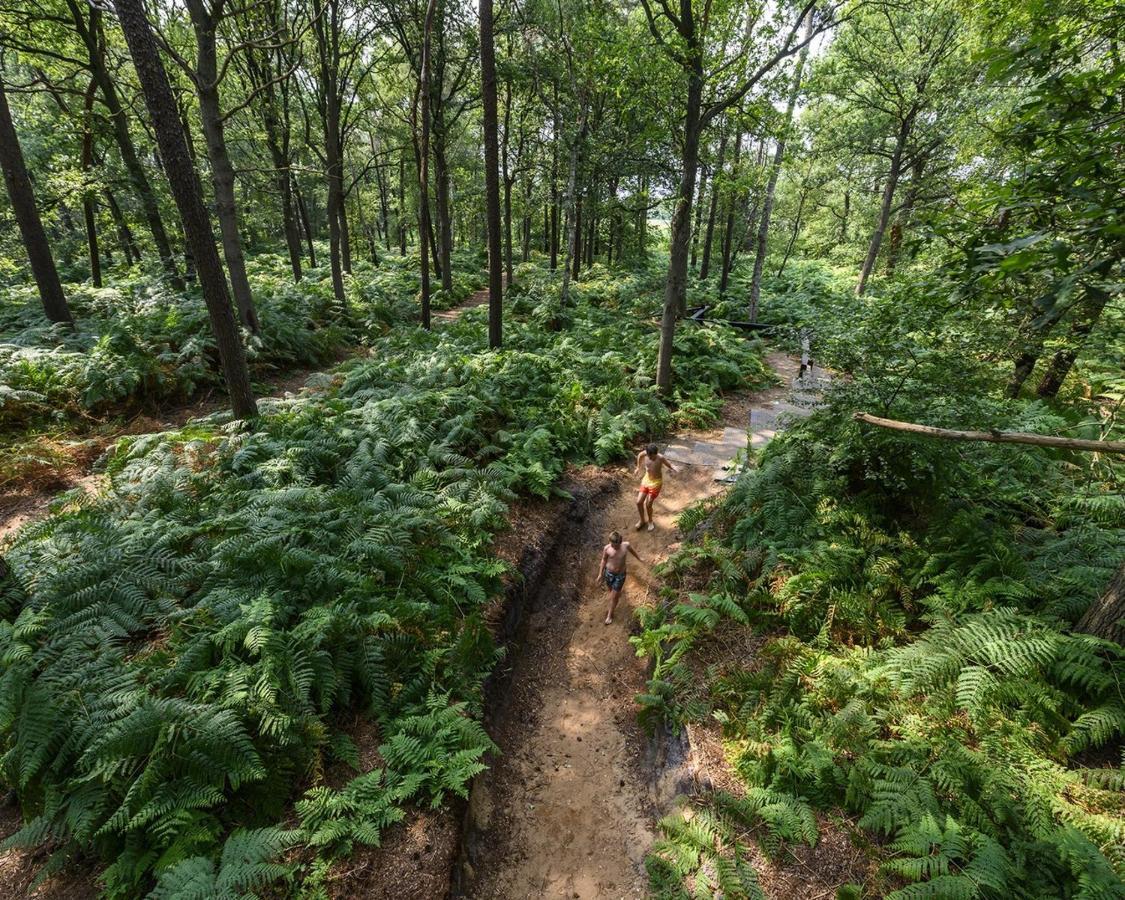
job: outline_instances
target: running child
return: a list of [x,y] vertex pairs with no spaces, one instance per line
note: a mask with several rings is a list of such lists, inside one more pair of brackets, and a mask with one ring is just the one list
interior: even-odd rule
[[620,533],[615,530],[610,534],[609,542],[603,549],[598,576],[599,580],[603,580],[609,593],[609,605],[605,623],[610,625],[627,576],[626,567],[629,553],[640,562],[642,561],[629,542],[623,541]]
[[654,501],[659,495],[662,489],[663,471],[665,467],[672,473],[678,471],[659,450],[657,444],[650,444],[637,455],[635,474],[641,475],[643,465],[644,473],[637,498],[636,503],[640,517],[635,526],[636,530],[642,530],[647,525],[647,530],[652,531],[655,527],[652,511]]

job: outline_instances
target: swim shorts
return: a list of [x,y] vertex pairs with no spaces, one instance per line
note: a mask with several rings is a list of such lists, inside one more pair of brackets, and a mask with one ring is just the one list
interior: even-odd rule
[[604,581],[608,588],[613,591],[620,591],[625,583],[627,573],[623,571],[618,573],[614,573],[607,570],[604,574]]

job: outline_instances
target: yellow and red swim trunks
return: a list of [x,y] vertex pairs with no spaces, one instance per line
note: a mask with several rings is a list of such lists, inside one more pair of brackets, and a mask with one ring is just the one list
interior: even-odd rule
[[662,479],[654,479],[646,472],[641,484],[640,493],[643,495],[649,496],[655,499],[659,496],[662,488]]

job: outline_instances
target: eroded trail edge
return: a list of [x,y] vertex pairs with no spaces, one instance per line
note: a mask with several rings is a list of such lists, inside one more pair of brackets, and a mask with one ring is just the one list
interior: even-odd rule
[[[657,530],[636,532],[635,476],[626,468],[611,470],[612,490],[598,492],[585,508],[572,512],[572,523],[537,584],[528,585],[524,625],[511,648],[502,701],[490,704],[490,729],[502,752],[491,769],[477,778],[468,809],[462,858],[455,879],[459,895],[472,898],[642,898],[648,891],[643,859],[655,836],[655,824],[663,810],[653,788],[652,755],[636,721],[634,697],[646,687],[646,669],[628,641],[634,609],[655,601],[659,588],[651,570],[679,545],[678,516],[687,507],[724,489],[721,466],[745,440],[748,423],[756,445],[773,435],[783,414],[803,411],[788,401],[796,364],[779,353],[769,359],[783,385],[727,403],[722,427],[709,432],[678,435],[669,444],[668,457],[685,463],[677,475],[667,478],[655,509]],[[607,596],[597,577],[598,557],[610,530],[624,533],[645,562],[629,561],[629,577],[614,625],[603,625]]]

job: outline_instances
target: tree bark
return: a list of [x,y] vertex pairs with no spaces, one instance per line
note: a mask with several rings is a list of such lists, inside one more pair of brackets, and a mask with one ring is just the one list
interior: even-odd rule
[[336,302],[342,308],[348,308],[343,276],[344,270],[341,228],[340,224],[343,204],[343,160],[341,143],[340,42],[343,25],[338,1],[328,0],[313,21],[318,66],[319,100],[324,129],[327,194],[326,215],[329,230],[331,279]]
[[855,290],[856,296],[865,293],[868,281],[874,269],[893,206],[893,200],[901,172],[902,160],[906,145],[911,133],[916,111],[913,107],[901,122],[891,160],[887,180],[884,188],[877,225],[870,242],[868,251]]
[[83,177],[83,214],[86,233],[91,280],[95,287],[102,288],[101,264],[97,231],[95,193],[89,181],[93,158],[94,140],[92,114],[92,108],[96,83],[91,79],[84,96],[83,128],[80,166]]
[[858,421],[888,429],[947,440],[1022,444],[1048,448],[1119,454],[1125,454],[1125,441],[1109,441],[1069,438],[1020,432],[953,430],[877,417],[865,412],[855,412],[852,417]]
[[[501,221],[499,187],[499,158],[497,108],[497,83],[493,27],[493,0],[479,0],[485,176],[488,240],[489,288],[489,347],[496,350],[502,345],[502,313],[503,261],[501,257]],[[511,182],[505,170],[505,188],[507,265],[509,284],[511,279]],[[510,95],[506,123],[510,120]]]
[[200,286],[206,303],[235,417],[240,418],[256,417],[257,410],[250,383],[243,346],[227,291],[227,286],[197,174],[193,167],[172,91],[158,51],[158,47],[146,17],[141,0],[113,0],[140,83],[173,195],[182,220],[185,236],[197,267]]
[[130,182],[140,201],[158,256],[173,288],[183,291],[185,284],[177,269],[170,242],[161,217],[158,200],[139,158],[129,130],[127,117],[105,59],[105,38],[101,24],[101,11],[95,7],[90,9],[88,21],[79,0],[66,0],[78,34],[86,47],[91,75],[96,82],[109,116],[116,144]]
[[656,383],[657,389],[663,394],[670,392],[672,381],[672,359],[677,316],[686,306],[686,284],[688,268],[692,201],[694,194],[701,130],[701,113],[703,82],[701,51],[695,43],[691,3],[685,3],[680,6],[686,17],[681,19],[684,32],[689,38],[686,49],[689,61],[681,176],[670,232],[670,257],[662,317]]
[[306,204],[302,193],[298,184],[294,181],[293,186],[302,225],[306,240],[309,257],[309,268],[317,268],[316,255],[310,218]]
[[728,135],[725,130],[721,138],[712,183],[710,201],[699,273],[700,280],[704,280],[709,276],[713,244],[713,239],[718,207],[720,181],[722,174],[728,140]]
[[1055,353],[1048,368],[1036,389],[1037,396],[1045,398],[1055,397],[1072,368],[1084,342],[1096,324],[1109,301],[1110,293],[1098,287],[1088,286],[1086,292],[1086,301],[1078,311],[1070,324],[1067,345]]
[[407,251],[407,225],[405,211],[405,182],[406,154],[405,150],[400,154],[399,165],[399,175],[396,218],[398,229],[400,255],[405,256]]
[[[451,258],[453,245],[452,230],[452,212],[450,198],[450,178],[447,155],[444,113],[444,105],[440,102],[434,113],[433,134],[433,155],[435,186],[435,203],[437,234],[442,289],[447,292],[451,292],[453,287],[451,265]],[[442,87],[438,85],[436,90],[439,95]]]
[[[768,243],[769,230],[777,183],[784,158],[789,131],[791,127],[796,102],[800,92],[803,70],[808,54],[808,45],[798,54],[793,81],[787,100],[783,130],[778,139],[762,205],[761,218],[758,224],[755,258],[750,289],[749,320],[752,324],[757,321],[761,284]],[[806,39],[810,35],[813,25],[814,17],[810,14],[806,29]]]
[[1090,634],[1103,639],[1125,645],[1125,563],[1121,563],[1103,595],[1092,603],[1075,627],[1076,632]]
[[126,219],[112,191],[108,187],[103,191],[118,237],[118,242],[129,266],[141,259],[140,253]]
[[707,184],[707,172],[705,168],[700,171],[695,204],[695,220],[692,234],[690,266],[693,270],[698,267],[698,249],[702,224],[702,213]]
[[419,217],[421,300],[422,327],[429,330],[431,326],[429,264],[428,258],[430,231],[429,205],[428,198],[429,184],[430,98],[431,36],[436,0],[428,0],[424,21],[421,65],[420,104],[420,126],[421,130],[418,165],[419,171]]
[[[727,209],[727,214],[723,237],[721,259],[721,272],[719,290],[720,297],[725,297],[729,282],[730,273],[734,258],[734,234],[736,223],[736,214],[739,204],[738,197],[739,191],[735,189],[730,191],[726,201]],[[740,128],[736,133],[736,137],[731,170],[732,178],[737,179],[740,173],[741,147],[743,140],[743,134]]]
[[587,124],[587,107],[583,98],[580,114],[579,124],[571,150],[566,200],[567,210],[567,235],[566,256],[563,267],[563,276],[560,297],[564,305],[569,302],[569,290],[573,258],[577,256],[577,220],[580,208],[577,193],[577,176],[581,145],[586,136]]
[[221,14],[221,3],[217,2],[213,8],[214,12],[209,11],[202,0],[186,0],[196,40],[197,50],[196,67],[193,78],[200,107],[200,114],[211,170],[216,212],[220,227],[221,240],[234,300],[242,325],[256,334],[261,331],[249,283],[239,227],[235,191],[235,175],[226,144],[218,87],[219,78],[216,39],[217,21]]
[[11,115],[3,82],[0,78],[0,164],[9,198],[47,318],[54,323],[73,325],[73,319],[63,291],[49,243],[39,213]]

